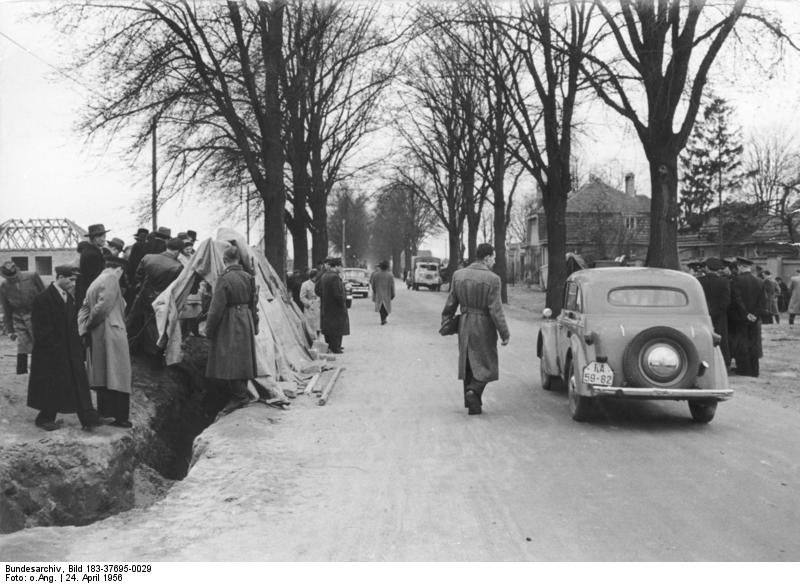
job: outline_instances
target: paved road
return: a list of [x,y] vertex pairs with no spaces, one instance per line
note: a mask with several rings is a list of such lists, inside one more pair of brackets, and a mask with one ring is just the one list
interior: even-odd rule
[[382,327],[368,300],[355,300],[351,315],[352,335],[345,338],[344,374],[326,407],[300,395],[288,413],[252,405],[225,418],[200,437],[205,449],[188,477],[150,510],[129,512],[84,528],[37,528],[0,538],[0,547],[17,559],[148,560],[257,560],[332,561],[365,560],[534,561],[540,560],[800,561],[800,470],[797,455],[799,413],[743,394],[720,406],[715,420],[708,426],[692,424],[684,403],[644,403],[610,406],[594,423],[580,424],[569,419],[565,395],[539,389],[535,314],[510,310],[511,344],[500,349],[501,380],[487,386],[483,416],[466,416],[456,372],[456,340],[436,335],[444,293],[400,290],[388,325]]

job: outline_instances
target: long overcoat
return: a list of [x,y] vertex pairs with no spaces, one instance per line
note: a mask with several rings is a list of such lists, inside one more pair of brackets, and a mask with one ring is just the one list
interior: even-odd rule
[[728,312],[731,301],[731,281],[726,277],[714,274],[708,274],[702,278],[698,279],[703,289],[712,321],[714,331],[721,336],[720,347],[726,364],[730,363],[731,358],[729,345]]
[[387,270],[380,270],[372,275],[373,300],[375,305],[375,312],[379,312],[381,307],[385,307],[387,314],[391,314],[391,303],[395,295],[395,284],[393,274]]
[[[733,280],[731,288],[732,292],[732,304],[734,309],[735,335],[738,337],[731,350],[732,356],[745,359],[750,357],[763,358],[761,331],[761,317],[768,313],[767,298],[764,287],[764,282],[749,272],[744,272],[737,275]],[[750,322],[747,318],[747,314],[751,314],[757,317],[755,322]]]
[[461,309],[458,338],[459,352],[458,379],[463,380],[466,376],[466,365],[468,359],[474,379],[481,382],[489,382],[499,379],[497,343],[498,332],[502,340],[507,340],[510,336],[500,298],[501,279],[482,262],[475,262],[464,268],[456,271],[453,276],[449,294],[442,313],[443,318],[453,316],[460,305]]
[[315,291],[315,282],[311,278],[302,283],[300,290],[300,299],[304,308],[304,317],[310,329],[315,335],[320,329],[320,300]]
[[323,273],[315,287],[315,292],[320,298],[320,329],[323,335],[338,336],[350,335],[349,318],[346,303],[346,293],[343,281],[337,272],[332,269]]
[[210,341],[210,347],[206,370],[207,377],[225,380],[247,380],[257,377],[255,346],[255,322],[253,313],[255,297],[254,279],[239,264],[229,265],[216,282],[206,323],[206,335]]
[[74,300],[68,294],[66,304],[59,292],[52,283],[47,289],[35,298],[32,311],[32,320],[35,334],[28,388],[27,405],[37,410],[52,409],[60,413],[73,413],[93,408],[90,394],[88,379],[83,360],[83,349],[78,332],[77,315]]
[[791,294],[787,310],[791,314],[800,314],[800,273],[790,279],[789,289]]
[[44,291],[45,287],[38,273],[34,272],[17,272],[16,276],[3,280],[0,284],[0,297],[4,314],[6,328],[9,333],[13,332],[17,334],[17,353],[22,354],[32,353],[34,338],[31,314],[34,299],[39,294]]
[[78,315],[78,331],[80,335],[90,334],[91,345],[88,350],[87,365],[89,383],[92,388],[104,388],[124,393],[131,393],[132,376],[128,341],[124,317],[125,303],[117,276],[113,272],[113,268],[106,268],[90,285]]

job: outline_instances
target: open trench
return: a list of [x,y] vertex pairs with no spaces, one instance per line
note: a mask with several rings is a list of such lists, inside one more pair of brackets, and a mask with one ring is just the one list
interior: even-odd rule
[[0,533],[9,533],[30,527],[56,525],[85,525],[135,507],[145,507],[166,495],[172,482],[184,479],[190,469],[194,439],[214,421],[228,398],[223,384],[205,378],[203,374],[208,351],[205,339],[191,338],[187,342],[185,358],[180,364],[166,368],[153,368],[145,358],[135,357],[133,363],[134,384],[131,405],[134,428],[128,432],[102,429],[88,436],[20,444],[4,449],[0,471]]

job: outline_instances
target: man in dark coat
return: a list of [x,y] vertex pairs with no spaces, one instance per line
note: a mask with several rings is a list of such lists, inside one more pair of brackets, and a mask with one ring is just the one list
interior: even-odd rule
[[721,336],[720,347],[726,367],[730,367],[731,359],[728,340],[728,311],[731,301],[731,284],[729,279],[721,275],[724,265],[719,258],[708,258],[705,263],[706,274],[698,279],[703,289],[712,321],[714,331]]
[[339,354],[343,352],[342,337],[350,334],[348,313],[346,303],[346,295],[344,283],[340,275],[342,268],[340,258],[327,258],[325,261],[326,269],[315,285],[315,291],[320,300],[320,328],[331,353]]
[[732,295],[733,312],[738,342],[734,343],[735,348],[732,352],[732,356],[736,361],[736,372],[740,375],[759,377],[759,360],[763,355],[761,337],[761,316],[767,312],[766,297],[763,280],[755,276],[751,273],[753,262],[745,258],[737,258],[738,274],[733,280],[731,289]]
[[48,288],[34,299],[32,317],[35,339],[32,356],[27,401],[27,406],[40,411],[35,420],[35,425],[50,432],[60,427],[56,422],[56,414],[61,413],[76,413],[83,429],[88,431],[101,424],[99,416],[92,403],[88,379],[83,360],[83,349],[78,332],[77,309],[72,295],[78,275],[78,269],[70,264],[55,267],[56,278]]
[[503,346],[508,344],[510,336],[500,299],[501,280],[491,269],[494,264],[494,247],[485,243],[478,246],[476,252],[477,261],[454,273],[450,290],[442,315],[442,320],[454,316],[457,308],[461,307],[458,338],[459,344],[459,364],[458,379],[463,380],[464,399],[469,415],[482,414],[482,395],[488,382],[499,379],[497,344],[498,332]]
[[394,275],[388,271],[389,267],[388,261],[384,260],[378,264],[379,270],[373,273],[370,279],[370,283],[373,291],[373,299],[375,306],[375,311],[380,313],[381,325],[386,325],[388,316],[391,312],[391,302],[395,296]]
[[11,340],[17,342],[17,359],[16,374],[24,374],[28,373],[28,355],[33,349],[34,336],[31,314],[34,298],[44,290],[44,285],[38,273],[34,272],[21,272],[12,261],[7,261],[0,269],[3,278],[0,282],[0,305],[3,311],[5,328]]
[[216,282],[206,322],[206,335],[210,342],[210,346],[206,370],[207,377],[226,381],[230,394],[228,404],[222,409],[224,414],[248,404],[250,400],[247,388],[247,381],[257,377],[257,365],[255,349],[255,337],[257,333],[255,281],[253,277],[240,264],[240,253],[238,247],[232,245],[223,252],[225,270]]
[[178,256],[183,248],[185,242],[178,238],[172,238],[167,243],[167,250],[157,254],[146,254],[140,262],[136,272],[136,281],[140,290],[126,320],[126,324],[134,351],[141,349],[148,355],[160,358],[159,339],[152,304],[158,296],[176,279],[183,269],[183,264],[178,260]]
[[76,284],[75,293],[75,299],[76,305],[79,309],[82,304],[89,286],[94,280],[103,270],[105,266],[105,258],[103,251],[106,244],[106,233],[110,230],[106,230],[103,224],[89,225],[87,234],[88,242],[81,242],[78,246],[78,251],[80,255],[79,264],[80,273]]

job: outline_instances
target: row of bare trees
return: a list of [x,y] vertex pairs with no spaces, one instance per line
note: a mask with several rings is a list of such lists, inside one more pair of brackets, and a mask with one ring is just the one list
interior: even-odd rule
[[[385,250],[392,255],[415,249],[433,217],[448,234],[451,269],[463,257],[461,239],[466,232],[466,256],[473,258],[483,215],[492,215],[498,274],[505,276],[505,245],[518,181],[525,176],[539,186],[547,223],[549,258],[548,306],[559,310],[566,270],[566,198],[574,183],[571,171],[576,116],[582,100],[599,99],[634,127],[649,162],[652,198],[648,265],[677,268],[677,161],[691,131],[712,66],[723,46],[742,21],[755,23],[784,39],[778,22],[755,10],[745,11],[746,0],[714,3],[674,0],[523,0],[518,3],[471,0],[458,4],[421,2],[414,7],[411,28],[395,30],[389,7],[397,5],[337,0],[229,0],[226,4],[168,0],[139,3],[99,3],[82,0],[47,9],[67,34],[83,31],[91,41],[74,66],[99,88],[87,110],[84,127],[91,136],[130,137],[132,154],[145,147],[155,125],[167,155],[161,157],[163,190],[178,194],[190,183],[235,207],[242,183],[249,183],[262,200],[266,255],[272,264],[284,267],[286,256],[284,226],[292,236],[295,265],[308,265],[308,233],[312,239],[312,262],[317,263],[329,252],[329,199],[339,183],[353,177],[356,148],[377,127],[382,111],[401,103],[396,130],[404,142],[403,157],[376,196],[376,221],[387,221],[401,207],[414,218]],[[387,97],[387,89],[399,75],[398,90]]]

